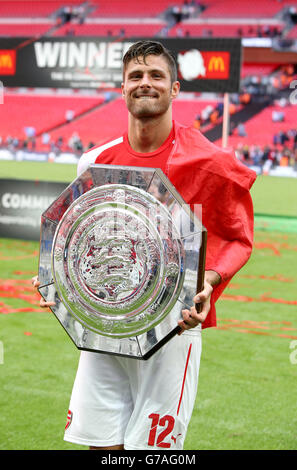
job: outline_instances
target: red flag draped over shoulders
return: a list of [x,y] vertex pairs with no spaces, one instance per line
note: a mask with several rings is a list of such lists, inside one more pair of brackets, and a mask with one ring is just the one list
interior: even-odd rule
[[252,251],[253,239],[253,208],[252,199],[249,191],[256,178],[256,173],[239,162],[232,151],[219,148],[208,140],[198,131],[193,128],[188,128],[175,123],[176,140],[175,147],[168,161],[166,172],[168,177],[186,202],[195,210],[194,205],[202,204],[202,223],[208,231],[207,241],[206,270],[214,270],[222,276],[222,282],[214,288],[211,301],[211,309],[202,327],[216,326],[216,318],[215,303],[233,276],[248,260]]
[[[164,169],[166,175],[186,202],[195,212],[195,205],[202,205],[202,223],[207,230],[206,270],[213,270],[221,275],[222,282],[214,288],[211,299],[211,309],[202,327],[216,326],[216,316],[215,303],[233,276],[248,260],[252,251],[253,239],[253,206],[251,196],[249,191],[256,178],[256,173],[245,166],[236,159],[233,151],[222,149],[213,144],[198,131],[192,127],[185,127],[174,121],[175,142],[169,156],[164,161],[158,156],[154,164]],[[82,171],[92,162],[118,165],[145,166],[151,167],[152,161],[141,154],[136,158],[127,147],[124,139],[120,138],[101,147],[92,149],[81,158],[78,171]]]

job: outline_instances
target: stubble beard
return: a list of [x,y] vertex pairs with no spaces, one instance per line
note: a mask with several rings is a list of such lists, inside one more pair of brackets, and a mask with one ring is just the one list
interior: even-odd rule
[[158,101],[157,99],[151,98],[140,99],[138,103],[137,100],[133,98],[127,102],[127,107],[132,116],[139,119],[143,119],[147,118],[148,119],[152,118],[157,117],[166,113],[170,106],[171,102],[169,98],[163,102]]

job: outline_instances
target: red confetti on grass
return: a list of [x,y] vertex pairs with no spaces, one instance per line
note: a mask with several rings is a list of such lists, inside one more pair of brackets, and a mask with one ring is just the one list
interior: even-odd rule
[[[31,283],[31,279],[0,279],[0,297],[8,299],[19,299],[30,304],[27,307],[17,308],[10,306],[3,302],[0,302],[0,314],[23,313],[29,312],[42,313],[50,313],[50,310],[41,308],[39,304],[40,300],[40,296]],[[297,330],[291,326],[291,322],[283,321],[264,321],[260,322],[249,320],[241,321],[232,319],[218,321],[218,330],[228,330],[242,333],[277,337],[291,339],[297,339],[296,335],[288,334]],[[269,293],[265,293],[258,297],[254,297],[242,295],[234,295],[223,293],[221,298],[225,300],[247,302],[261,302],[292,305],[297,305],[297,300],[289,300],[272,297]],[[243,278],[260,279],[282,282],[294,282],[296,279],[287,278],[280,274],[276,274],[271,276],[259,275],[238,275]],[[280,248],[287,249],[297,249],[286,244],[278,244],[265,243],[256,245],[258,249],[268,248],[272,250],[275,255],[280,256]],[[30,271],[15,271],[14,274],[18,276],[31,276],[35,274]],[[239,284],[231,283],[228,288],[237,289],[244,286]],[[31,336],[32,332],[23,332],[27,336]],[[37,252],[34,253],[24,257],[36,256]]]
[[12,261],[30,258],[34,258],[39,255],[39,253],[38,251],[34,251],[33,253],[27,255],[15,256],[3,256],[2,252],[1,254],[0,252],[0,260],[5,261]]
[[[260,322],[249,320],[227,319],[219,319],[217,329],[222,330],[240,332],[238,333],[252,334],[265,336],[269,336],[292,339],[297,339],[297,335],[290,335],[281,333],[281,331],[285,331],[288,330],[293,331],[297,331],[297,328],[290,328],[280,326],[282,325],[291,325],[291,322],[283,321]],[[265,326],[262,325],[265,324]]]
[[23,313],[30,312],[47,313],[50,311],[47,309],[42,309],[39,304],[40,300],[40,296],[32,285],[31,280],[25,279],[4,279],[6,280],[0,279],[0,297],[6,299],[19,299],[29,304],[31,306],[25,307],[17,308],[0,301],[0,314]]
[[288,335],[281,334],[277,335],[279,337],[291,339],[297,339],[297,336],[292,335]]
[[221,295],[221,299],[226,300],[238,301],[243,302],[260,302],[273,303],[277,303],[291,305],[297,305],[297,300],[288,300],[280,298],[276,298],[270,297],[265,294],[263,294],[259,297],[253,297],[242,295],[233,295],[224,293]]
[[266,280],[270,280],[282,282],[291,283],[295,282],[295,279],[293,278],[287,278],[285,277],[281,274],[276,274],[272,276],[262,275],[243,275],[239,274],[238,277],[249,279],[253,279],[257,280],[259,279]]
[[286,243],[272,242],[271,240],[267,240],[267,241],[258,242],[254,242],[254,248],[259,250],[268,249],[272,251],[274,255],[279,256],[281,256],[281,250],[293,251],[297,251],[297,246]]
[[281,256],[278,245],[280,244],[273,243],[259,242],[255,242],[254,245],[255,248],[261,250],[265,249],[269,249],[277,256]]

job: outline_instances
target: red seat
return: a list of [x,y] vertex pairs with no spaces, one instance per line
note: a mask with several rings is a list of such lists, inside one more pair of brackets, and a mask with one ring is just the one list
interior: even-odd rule
[[102,96],[95,97],[55,96],[49,96],[35,95],[29,93],[25,95],[13,94],[4,94],[4,102],[0,107],[0,122],[1,136],[4,142],[8,135],[21,139],[25,138],[24,127],[29,126],[36,128],[36,134],[43,132],[55,126],[57,126],[66,122],[65,114],[67,110],[73,110],[75,115],[79,114],[90,109],[104,101]]

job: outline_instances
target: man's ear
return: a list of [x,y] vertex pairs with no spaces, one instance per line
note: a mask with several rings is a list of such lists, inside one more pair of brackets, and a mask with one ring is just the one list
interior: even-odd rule
[[124,98],[125,96],[124,83],[122,83],[121,86],[122,97]]
[[180,89],[180,82],[178,81],[174,81],[172,85],[172,89],[171,93],[172,99],[174,99],[178,96]]

